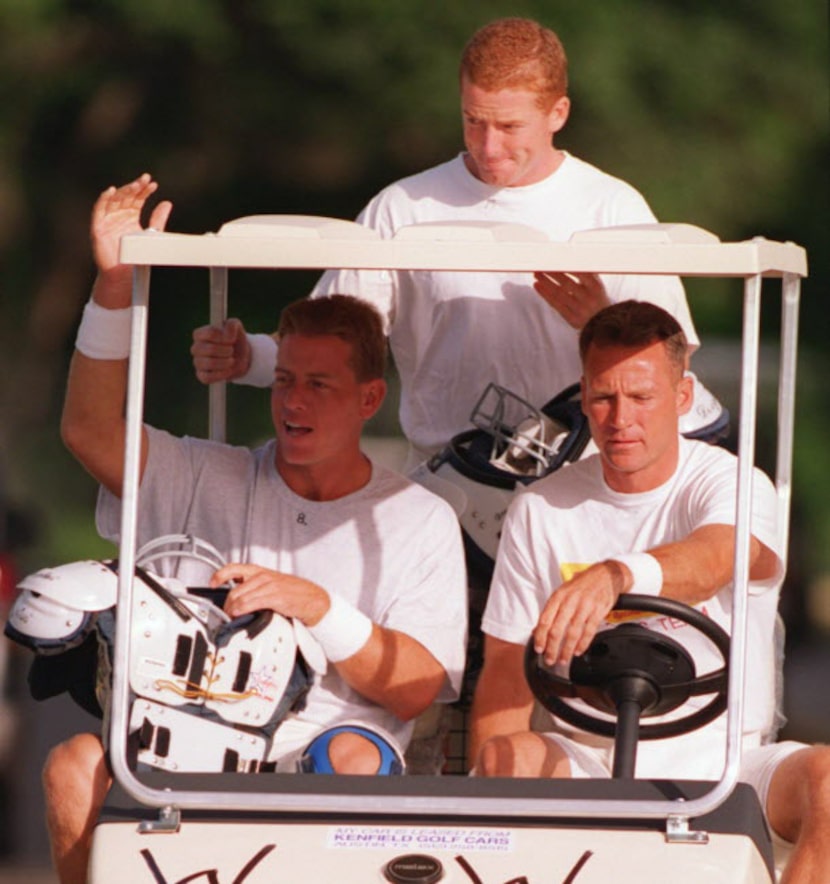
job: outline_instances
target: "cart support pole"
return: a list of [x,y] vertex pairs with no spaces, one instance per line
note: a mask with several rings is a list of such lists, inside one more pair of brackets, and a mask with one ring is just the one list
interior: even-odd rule
[[[209,390],[209,438],[214,441],[222,442],[226,441],[226,382],[222,381],[211,384]],[[227,317],[227,288],[228,272],[226,267],[210,267],[210,324],[217,327],[221,326]]]
[[[135,266],[133,273],[131,340],[128,373],[128,400],[134,406],[127,409],[122,496],[118,583],[118,603],[120,611],[131,611],[137,534],[137,523],[145,378],[149,299],[150,266]],[[122,782],[133,780],[133,776],[126,763],[126,745],[129,717],[129,689],[128,685],[130,632],[130,617],[120,616],[116,618],[112,682],[110,736],[110,758],[115,777]]]

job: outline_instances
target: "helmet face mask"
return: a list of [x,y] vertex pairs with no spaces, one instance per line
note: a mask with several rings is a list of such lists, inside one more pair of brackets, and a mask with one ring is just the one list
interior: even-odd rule
[[589,429],[578,399],[579,384],[568,387],[539,409],[496,383],[489,383],[474,408],[470,418],[474,427],[455,436],[447,446],[415,471],[413,478],[449,502],[458,516],[469,550],[474,547],[482,553],[485,571],[492,570],[504,517],[513,495],[520,486],[527,485],[557,470],[565,463],[580,458],[589,440]]
[[471,415],[472,424],[492,437],[490,461],[494,467],[522,476],[538,478],[546,474],[571,431],[570,427],[543,412],[522,398],[503,387],[490,383],[476,404]]
[[[198,537],[188,534],[170,534],[160,536],[143,544],[136,552],[136,566],[167,578],[175,577],[183,584],[194,586],[200,585],[207,586],[214,572],[226,565],[225,559],[213,545]],[[175,590],[175,586],[171,584],[168,588]],[[180,574],[180,565],[183,569]]]
[[577,459],[587,441],[587,427],[581,410],[574,400],[579,387],[569,387],[540,410],[516,394],[497,384],[490,382],[471,413],[471,422],[491,439],[490,463],[494,468],[531,480],[544,476],[558,468],[566,460]]

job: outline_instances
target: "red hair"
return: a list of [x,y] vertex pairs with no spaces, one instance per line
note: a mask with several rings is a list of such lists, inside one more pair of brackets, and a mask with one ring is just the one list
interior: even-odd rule
[[478,30],[468,42],[463,52],[460,65],[460,76],[486,91],[497,91],[508,88],[522,88],[536,93],[539,105],[543,110],[549,110],[557,100],[567,94],[567,59],[561,42],[554,32],[529,19],[512,17],[496,20]]

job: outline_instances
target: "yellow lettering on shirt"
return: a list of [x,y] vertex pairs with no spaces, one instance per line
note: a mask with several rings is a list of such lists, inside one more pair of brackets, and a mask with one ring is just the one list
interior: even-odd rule
[[[613,624],[630,621],[649,619],[658,615],[645,612],[611,610],[604,619],[606,623]],[[572,579],[580,573],[590,568],[595,563],[565,562],[560,564],[560,574],[563,583]]]
[[573,563],[565,562],[560,565],[560,575],[563,583],[572,579],[578,574],[590,568],[595,563]]

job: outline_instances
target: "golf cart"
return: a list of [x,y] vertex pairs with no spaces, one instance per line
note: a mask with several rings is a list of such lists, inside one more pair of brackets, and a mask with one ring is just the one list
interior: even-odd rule
[[[146,231],[122,239],[121,261],[135,265],[124,484],[117,590],[118,611],[136,611],[136,518],[151,267],[209,267],[212,323],[226,316],[229,271],[235,268],[531,271],[540,270],[737,277],[744,280],[734,612],[731,637],[715,632],[707,618],[661,599],[626,598],[638,610],[657,610],[686,620],[707,633],[724,657],[717,672],[698,674],[677,648],[658,647],[638,634],[616,642],[616,629],[602,635],[605,646],[588,653],[563,681],[528,653],[527,674],[539,702],[564,716],[562,697],[593,694],[598,709],[617,708],[615,775],[611,780],[530,780],[486,779],[448,774],[375,777],[301,776],[272,773],[180,773],[167,769],[138,772],[129,762],[127,738],[135,696],[128,674],[134,631],[130,615],[116,618],[109,745],[115,784],[94,836],[89,881],[253,883],[275,881],[514,884],[626,882],[771,882],[775,875],[771,842],[754,790],[737,782],[745,666],[751,470],[754,459],[762,279],[781,279],[782,302],[776,483],[784,532],[788,523],[800,277],[806,276],[806,256],[799,246],[763,240],[724,244],[707,231],[687,225],[658,225],[585,231],[563,245],[519,225],[429,224],[405,228],[389,241],[352,222],[304,216],[255,216],[228,222],[216,234],[192,235]],[[639,720],[669,713],[695,692],[713,696],[701,714],[672,722],[671,733],[681,733],[727,711],[726,763],[719,782],[634,779],[636,740],[668,735]],[[211,389],[211,437],[223,438],[225,418],[223,388]],[[590,714],[581,723],[594,728]]]

